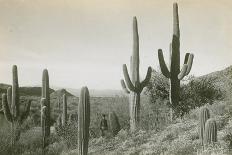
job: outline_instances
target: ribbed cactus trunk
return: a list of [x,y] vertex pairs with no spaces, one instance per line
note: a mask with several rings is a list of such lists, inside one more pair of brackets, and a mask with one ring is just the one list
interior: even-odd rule
[[130,111],[130,127],[132,131],[136,130],[139,127],[140,123],[140,93],[132,92],[130,94],[130,105],[129,103]]
[[[137,21],[136,17],[134,17],[133,22],[133,52],[130,61],[130,65],[131,75],[129,75],[126,64],[123,65],[123,71],[126,84],[125,84],[124,80],[121,80],[121,84],[123,89],[125,92],[130,94],[130,100],[129,98],[130,104],[129,102],[130,112],[130,129],[133,131],[137,129],[139,127],[140,123],[140,95],[143,89],[148,83],[151,77],[151,71],[152,71],[151,67],[148,68],[147,73],[145,79],[141,82],[140,83],[139,65],[140,61],[139,60],[139,37],[138,30]],[[128,89],[129,87],[129,91]]]
[[67,123],[68,118],[67,109],[67,99],[66,94],[63,94],[63,106],[62,119],[62,125],[66,125]]
[[46,148],[48,144],[48,133],[45,133],[48,131],[46,127],[47,111],[48,113],[46,105],[46,100],[47,99],[43,98],[41,100],[41,121],[42,137],[42,154],[45,155],[46,153]]
[[47,137],[50,136],[50,111],[51,111],[50,108],[50,99],[49,84],[49,79],[48,70],[46,69],[43,70],[42,81],[42,98],[43,98],[47,101],[45,101],[46,111],[47,111],[46,114],[46,120],[45,125],[46,123],[45,127],[46,125],[45,129],[46,127],[46,132],[45,132]]
[[217,142],[217,128],[216,121],[213,119],[208,119],[206,122],[205,126],[204,139],[204,146],[206,147],[211,144],[215,144],[213,143]]
[[[175,109],[179,104],[180,82],[184,77],[188,75],[191,70],[194,55],[189,53],[186,53],[184,61],[184,65],[180,71],[180,35],[179,24],[178,7],[177,3],[173,3],[173,31],[172,42],[170,45],[170,60],[169,65],[170,63],[170,68],[168,69],[164,59],[162,50],[160,48],[158,51],[158,55],[161,71],[164,76],[168,78],[169,78],[170,84],[170,88],[169,97],[172,108],[173,109]],[[172,119],[172,113],[171,115],[171,121]]]
[[12,76],[13,74],[12,83],[12,87],[9,87],[7,90],[7,95],[5,94],[2,95],[2,103],[5,117],[7,118],[5,119],[11,123],[12,136],[12,140],[11,141],[13,147],[17,141],[19,140],[21,131],[21,126],[23,122],[29,115],[31,103],[30,99],[29,101],[26,105],[24,109],[24,111],[20,111],[19,93],[18,74],[17,67],[15,64],[12,69]]
[[204,107],[200,110],[200,114],[199,118],[200,122],[199,127],[199,136],[201,141],[202,147],[204,143],[203,141],[204,139],[205,127],[206,121],[210,118],[210,114],[208,108]]
[[86,155],[88,154],[88,150],[89,134],[90,116],[90,100],[89,91],[87,87],[83,87],[81,90],[80,99],[78,107],[78,145],[79,155]]

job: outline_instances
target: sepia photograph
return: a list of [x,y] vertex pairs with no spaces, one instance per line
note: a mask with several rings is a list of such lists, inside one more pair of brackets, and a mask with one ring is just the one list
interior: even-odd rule
[[232,155],[232,0],[227,0],[63,0],[0,0],[0,155]]

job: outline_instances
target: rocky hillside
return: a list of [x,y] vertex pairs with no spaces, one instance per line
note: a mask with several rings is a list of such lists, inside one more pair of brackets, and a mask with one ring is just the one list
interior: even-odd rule
[[231,92],[232,86],[232,66],[230,66],[224,69],[224,70],[213,72],[209,74],[198,77],[199,79],[206,78],[207,78],[215,84],[215,86],[219,87],[222,90]]

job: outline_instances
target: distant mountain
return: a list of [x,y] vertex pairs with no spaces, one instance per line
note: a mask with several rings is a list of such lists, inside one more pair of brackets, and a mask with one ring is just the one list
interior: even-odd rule
[[[123,96],[125,95],[123,91],[121,90],[117,90],[105,89],[101,90],[91,89],[88,91],[90,91],[90,95],[93,97],[110,97],[119,96]],[[67,90],[76,96],[79,97],[80,93],[80,89],[77,89],[67,88]]]
[[[19,91],[20,96],[34,96],[38,97],[41,96],[41,87],[21,87],[20,86]],[[0,93],[3,94],[1,93],[5,93],[7,92],[7,88],[11,86],[11,85],[1,83],[0,86]],[[50,93],[52,93],[55,91],[52,89],[50,89]]]
[[58,96],[62,97],[64,93],[65,94],[66,94],[67,97],[73,97],[74,95],[69,92],[65,89],[60,89],[58,90],[57,90],[51,93],[51,97],[55,97]]

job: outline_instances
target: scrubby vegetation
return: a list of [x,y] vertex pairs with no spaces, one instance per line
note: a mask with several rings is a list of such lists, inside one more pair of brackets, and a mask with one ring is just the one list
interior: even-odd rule
[[[150,83],[141,99],[141,124],[139,129],[134,132],[130,132],[129,127],[129,103],[127,97],[110,97],[106,98],[94,97],[90,99],[91,107],[91,120],[90,129],[89,154],[177,154],[192,154],[209,152],[213,152],[219,154],[227,154],[232,145],[232,115],[231,98],[225,95],[220,91],[220,87],[215,87],[213,83],[204,84],[207,80],[200,80],[194,77],[187,79],[185,83],[182,83],[181,88],[186,87],[191,83],[192,87],[190,88],[193,93],[187,98],[181,100],[190,106],[184,105],[188,108],[181,118],[177,111],[174,120],[170,122],[169,117],[168,82],[160,73],[153,71]],[[42,153],[42,143],[40,123],[40,98],[30,97],[32,101],[30,116],[25,121],[22,126],[22,133],[19,141],[13,150],[10,144],[11,139],[9,130],[10,126],[1,115],[1,127],[0,131],[1,140],[0,144],[1,150],[0,154],[6,154],[13,151],[20,155],[36,155]],[[77,122],[74,118],[70,123],[68,118],[68,125],[63,129],[61,133],[55,131],[53,125],[51,128],[51,135],[49,139],[49,144],[47,151],[47,155],[59,154],[68,155],[77,154]],[[202,106],[208,107],[212,118],[216,120],[218,131],[218,141],[213,147],[209,147],[203,151],[199,135],[199,114]],[[108,122],[111,111],[117,114],[121,129],[116,136],[109,133],[106,137],[100,137],[100,132],[99,125],[101,118],[101,114],[106,114]],[[68,114],[75,114],[72,108],[76,107],[79,99],[73,96],[67,96],[68,109]],[[52,113],[52,117],[55,121],[60,111],[57,105],[58,96],[51,96],[51,104],[53,108]],[[198,106],[191,106],[191,100],[199,104]],[[25,102],[27,97],[21,96],[21,102]],[[213,97],[209,97],[207,92],[214,94]],[[232,90],[228,89],[226,95]],[[198,94],[200,90],[205,93]],[[188,92],[187,90],[182,92]]]
[[[232,86],[231,82],[232,66],[223,71],[201,77],[187,76],[190,72],[193,61],[193,54],[187,53],[185,57],[183,68],[180,71],[180,48],[178,6],[174,3],[174,21],[173,25],[174,31],[171,46],[171,63],[169,68],[165,65],[163,54],[161,50],[158,51],[161,73],[158,72],[149,67],[145,79],[140,82],[139,67],[139,42],[137,20],[135,16],[133,22],[134,47],[131,62],[131,75],[129,75],[126,65],[123,65],[123,69],[125,81],[121,81],[122,87],[127,94],[124,96],[106,97],[102,98],[92,97],[87,87],[83,87],[79,98],[72,95],[64,89],[56,91],[50,89],[49,84],[48,69],[43,70],[42,88],[19,88],[18,79],[17,66],[13,66],[13,81],[12,86],[0,84],[2,96],[1,100],[2,104],[0,114],[0,154],[8,155],[88,155],[128,155],[146,154],[151,155],[176,155],[231,154],[232,144],[232,109],[231,102]],[[23,92],[24,90],[33,92],[27,93]],[[106,120],[108,121],[109,127],[108,128]],[[103,122],[101,117],[104,116]],[[99,126],[102,121],[103,125]]]

